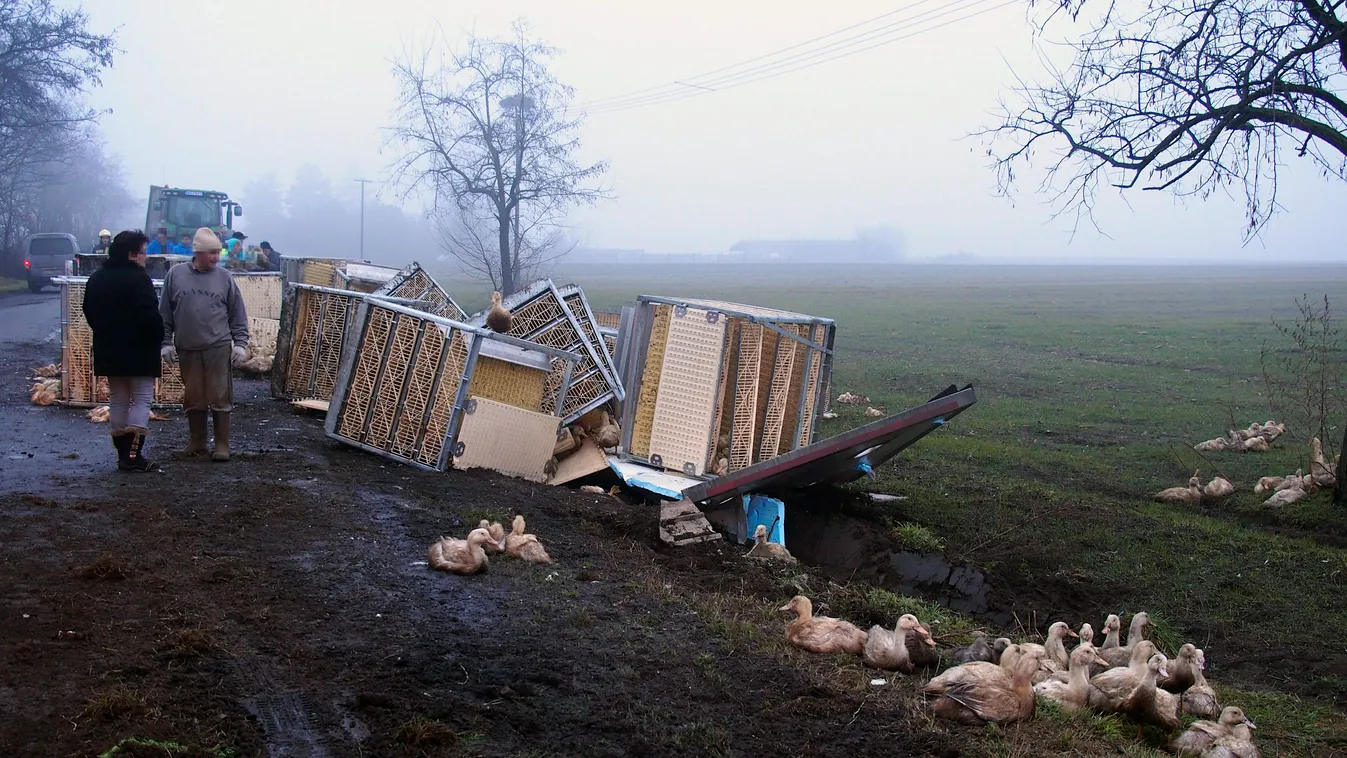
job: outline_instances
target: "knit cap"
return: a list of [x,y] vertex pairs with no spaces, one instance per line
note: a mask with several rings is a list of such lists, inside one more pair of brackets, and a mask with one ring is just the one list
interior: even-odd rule
[[222,249],[222,245],[218,237],[214,231],[207,227],[201,227],[196,231],[192,245],[193,252],[217,252]]

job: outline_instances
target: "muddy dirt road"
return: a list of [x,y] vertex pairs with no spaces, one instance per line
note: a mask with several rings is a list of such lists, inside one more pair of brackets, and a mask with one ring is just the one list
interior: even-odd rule
[[[0,307],[5,324],[0,352],[0,428],[6,429],[0,496],[0,756],[98,756],[128,737],[187,746],[172,755],[292,756],[549,755],[845,755],[958,754],[939,737],[916,730],[902,708],[828,676],[781,655],[779,640],[758,640],[750,628],[722,628],[701,616],[682,593],[732,585],[749,606],[778,607],[794,593],[792,574],[751,564],[725,543],[670,554],[657,543],[654,510],[608,498],[473,473],[433,474],[413,471],[325,440],[318,417],[301,416],[267,397],[262,382],[238,381],[234,462],[165,461],[161,475],[117,475],[106,426],[91,424],[78,410],[28,406],[25,378],[33,367],[57,360],[52,301],[17,296]],[[543,568],[497,558],[486,575],[466,578],[429,572],[424,564],[426,546],[439,534],[461,535],[481,517],[504,520],[522,511],[557,563]],[[185,443],[184,421],[155,423],[148,452],[159,457]],[[119,755],[168,755],[143,746]]]

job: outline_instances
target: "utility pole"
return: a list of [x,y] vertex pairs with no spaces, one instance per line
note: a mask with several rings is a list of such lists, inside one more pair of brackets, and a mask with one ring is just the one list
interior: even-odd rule
[[365,187],[371,180],[363,179],[355,179],[354,181],[360,183],[361,187],[360,222],[360,249],[359,254],[360,260],[364,261],[364,240],[365,236],[364,231]]

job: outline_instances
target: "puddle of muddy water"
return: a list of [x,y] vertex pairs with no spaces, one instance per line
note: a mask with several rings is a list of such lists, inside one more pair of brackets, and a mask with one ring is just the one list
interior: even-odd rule
[[938,603],[960,614],[983,616],[999,623],[1008,622],[1010,618],[1000,619],[989,603],[990,587],[983,572],[975,568],[951,563],[942,553],[925,553],[904,549],[873,524],[851,517],[814,508],[788,505],[786,543],[794,556],[805,563],[824,568],[837,577],[864,581],[897,593]]

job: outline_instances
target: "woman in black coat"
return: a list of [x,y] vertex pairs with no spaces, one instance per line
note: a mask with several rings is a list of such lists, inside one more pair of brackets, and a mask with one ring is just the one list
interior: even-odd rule
[[156,381],[161,373],[160,346],[163,340],[163,325],[152,280],[145,270],[147,238],[141,231],[123,231],[116,235],[108,249],[108,260],[87,281],[83,301],[83,312],[93,334],[93,359],[95,375],[107,377],[110,394],[109,420],[113,442],[119,457],[118,468],[123,471],[154,471],[159,467],[143,455]]

